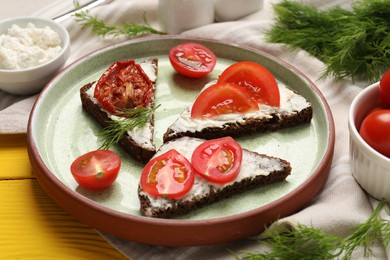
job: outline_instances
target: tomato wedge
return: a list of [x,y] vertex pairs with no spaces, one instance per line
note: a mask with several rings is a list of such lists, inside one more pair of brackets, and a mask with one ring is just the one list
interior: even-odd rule
[[194,181],[194,172],[191,163],[181,154],[174,149],[171,149],[165,153],[154,158],[145,166],[141,176],[140,183],[142,189],[150,195],[157,197],[179,198],[185,195],[192,188]]
[[264,67],[254,62],[245,61],[243,62],[238,62],[231,65],[223,71],[218,80],[219,83],[224,82],[235,83],[245,87],[250,96],[255,99],[259,103],[264,104],[272,106],[280,106],[280,95],[278,86],[276,81],[273,75]]
[[247,93],[244,88],[236,84],[232,83],[226,83],[222,82],[213,85],[207,88],[199,94],[192,107],[191,112],[191,118],[208,118],[220,115],[231,113],[235,113],[242,114],[253,111],[259,110],[257,102],[252,99]]
[[149,103],[153,93],[152,87],[153,83],[142,69],[140,65],[136,64],[134,60],[117,61],[109,67],[103,74],[96,84],[96,87],[94,92],[94,96],[99,102],[102,107],[109,112],[115,114],[120,114],[120,110],[137,107],[146,107]]
[[223,184],[233,181],[239,173],[242,161],[242,149],[239,143],[237,143],[232,137],[224,137],[207,141],[198,146],[194,151],[191,160],[193,166],[196,173],[211,182]]
[[216,57],[214,53],[206,47],[200,44],[192,42],[185,42],[173,48],[169,51],[169,59],[174,69],[179,73],[185,76],[193,78],[199,78],[203,77],[212,72],[216,64]]
[[71,165],[70,169],[73,176],[80,186],[88,189],[95,190],[101,190],[106,188],[110,186],[116,179],[121,166],[121,160],[119,156],[112,151],[108,150],[97,150],[86,153],[75,159]]

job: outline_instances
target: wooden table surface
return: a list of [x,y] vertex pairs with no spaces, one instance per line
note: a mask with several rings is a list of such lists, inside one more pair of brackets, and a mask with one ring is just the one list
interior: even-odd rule
[[47,195],[38,182],[31,168],[28,157],[26,145],[26,134],[0,134],[0,252],[0,259],[117,259],[126,259],[93,229],[86,225],[81,223],[62,209]]

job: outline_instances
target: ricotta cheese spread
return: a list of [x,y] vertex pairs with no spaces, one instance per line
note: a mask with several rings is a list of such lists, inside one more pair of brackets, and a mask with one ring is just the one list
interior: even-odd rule
[[43,64],[49,61],[59,54],[62,50],[61,43],[61,39],[58,33],[51,28],[47,26],[43,28],[38,28],[32,23],[28,23],[25,29],[14,24],[8,30],[7,34],[0,35],[0,69],[7,70],[14,70],[30,68]]
[[[261,175],[267,176],[274,171],[279,171],[283,169],[283,166],[277,158],[256,156],[256,154],[252,153],[247,150],[243,149],[243,157],[240,172],[234,181],[223,185],[221,185],[209,182],[197,175],[195,175],[195,179],[193,187],[185,196],[180,199],[183,201],[189,201],[198,200],[203,197],[208,197],[211,192],[215,192],[244,179],[251,178]],[[175,149],[189,160],[191,160],[192,154],[196,147],[205,141],[204,140],[195,138],[183,137],[164,144],[156,154],[155,157],[166,152],[171,149]],[[160,197],[158,199],[141,190],[140,194],[149,198],[151,206],[161,208],[168,208],[172,207],[172,200]],[[153,210],[152,208],[149,208],[145,215],[151,215]]]

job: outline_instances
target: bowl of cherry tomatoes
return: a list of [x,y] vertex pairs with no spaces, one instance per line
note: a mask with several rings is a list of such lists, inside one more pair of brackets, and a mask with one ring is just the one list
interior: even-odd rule
[[375,83],[362,90],[355,98],[350,106],[348,124],[350,135],[350,155],[351,169],[354,177],[363,189],[375,198],[380,199],[385,198],[390,201],[390,69],[383,76],[380,82]]

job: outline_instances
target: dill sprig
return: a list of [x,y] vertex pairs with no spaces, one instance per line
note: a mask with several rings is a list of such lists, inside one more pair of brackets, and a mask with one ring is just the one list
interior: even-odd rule
[[364,246],[364,251],[365,257],[368,257],[371,251],[370,246],[379,238],[385,246],[389,245],[390,241],[390,220],[382,219],[380,216],[381,211],[383,208],[387,209],[387,213],[389,213],[390,205],[383,198],[378,205],[366,222],[358,225],[353,233],[345,239],[344,244],[343,242],[344,259],[350,259],[352,254],[359,246]]
[[338,7],[325,10],[319,10],[312,6],[302,4],[289,0],[274,5],[276,17],[275,24],[266,33],[267,41],[287,44],[295,48],[303,49],[326,64],[326,68],[321,77],[331,76],[338,80],[350,77],[353,81],[357,79],[368,80],[372,82],[378,81],[386,70],[390,67],[390,18],[390,0],[359,0],[353,3],[351,12]]
[[241,256],[237,256],[237,259],[249,260],[274,259],[306,259],[311,260],[319,259],[323,260],[330,259],[334,259],[340,257],[345,260],[351,259],[353,252],[362,245],[364,249],[364,256],[368,258],[371,252],[370,247],[377,239],[381,240],[384,246],[388,246],[390,242],[390,221],[380,217],[380,212],[385,208],[389,213],[390,205],[386,200],[382,199],[369,218],[364,223],[357,225],[351,235],[343,239],[332,235],[327,234],[320,230],[302,225],[295,227],[279,229],[275,231],[267,228],[265,232],[266,238],[258,241],[263,242],[269,245],[271,251],[267,252],[242,252]]
[[78,1],[74,0],[75,8],[80,10],[74,14],[75,20],[81,25],[82,29],[90,28],[93,33],[99,36],[105,36],[109,35],[114,36],[118,36],[135,37],[144,35],[149,34],[165,34],[165,33],[153,28],[147,23],[146,19],[146,15],[144,13],[144,24],[131,23],[127,23],[120,25],[116,25],[108,24],[104,21],[96,17],[89,14],[88,10],[82,10],[80,5]]
[[104,128],[98,135],[98,141],[103,143],[98,149],[108,149],[119,142],[127,132],[133,129],[140,129],[144,127],[149,120],[151,116],[160,105],[158,105],[152,109],[153,108],[147,108],[139,107],[127,109],[121,111],[121,116],[116,120],[112,120],[108,126]]

